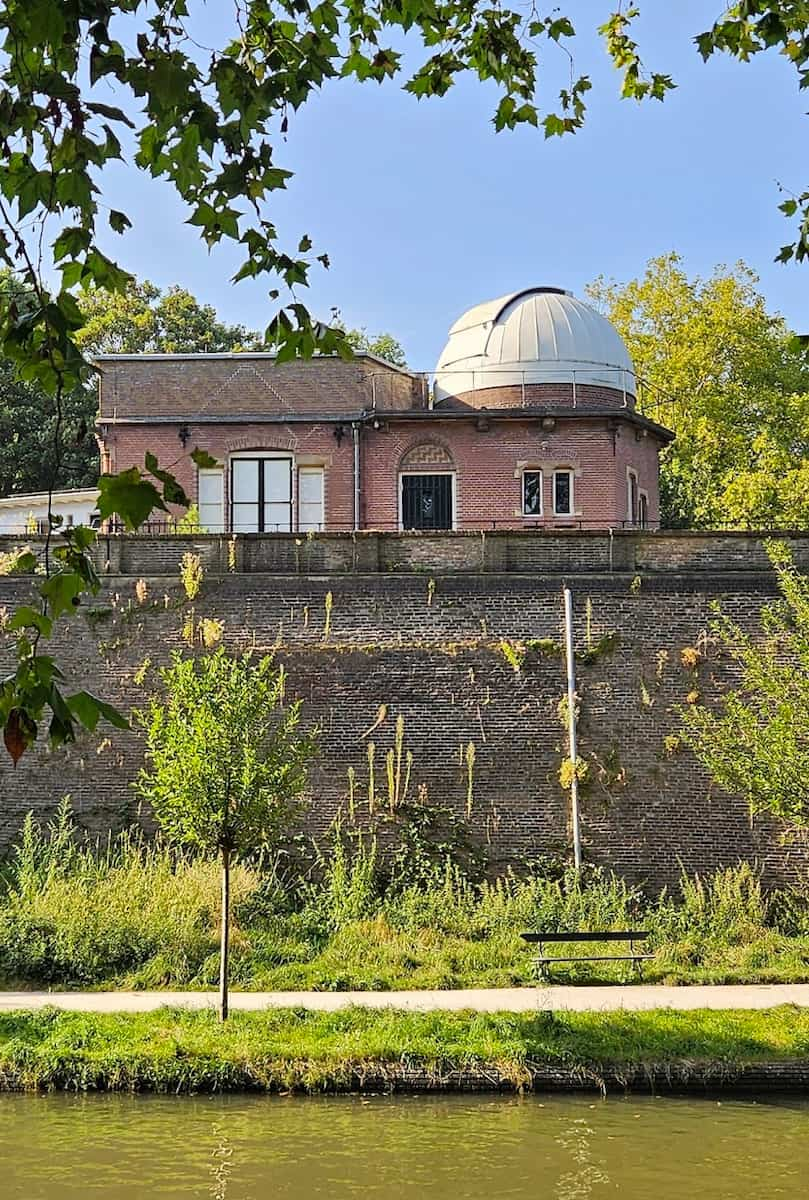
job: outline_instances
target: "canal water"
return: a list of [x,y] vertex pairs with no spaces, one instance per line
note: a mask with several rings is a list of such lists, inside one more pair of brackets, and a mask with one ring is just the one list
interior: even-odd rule
[[619,1196],[624,1200],[768,1200],[809,1196],[809,1103],[632,1098],[531,1097],[519,1098],[307,1098],[59,1096],[0,1095],[0,1199],[42,1200],[107,1197],[117,1200],[200,1197],[216,1200],[348,1200],[355,1197],[390,1200],[585,1200]]

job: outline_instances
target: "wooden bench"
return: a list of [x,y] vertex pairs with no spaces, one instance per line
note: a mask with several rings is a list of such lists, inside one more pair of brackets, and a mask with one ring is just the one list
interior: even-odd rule
[[[655,957],[651,954],[643,953],[636,949],[635,943],[644,941],[649,935],[649,931],[630,930],[624,931],[579,932],[525,932],[520,935],[524,940],[537,946],[538,954],[533,960],[538,978],[547,977],[549,966],[554,963],[574,962],[631,961],[640,978],[642,975],[642,962]],[[586,956],[546,956],[544,949],[547,943],[566,943],[583,943],[624,942],[629,944],[629,954]]]

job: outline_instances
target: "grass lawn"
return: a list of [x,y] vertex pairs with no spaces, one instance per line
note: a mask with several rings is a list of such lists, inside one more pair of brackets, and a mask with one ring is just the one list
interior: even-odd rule
[[674,1064],[732,1069],[747,1064],[809,1058],[809,1011],[785,1007],[757,1012],[682,1012],[551,1014],[404,1013],[393,1010],[346,1009],[336,1013],[315,1013],[292,1010],[234,1014],[223,1028],[210,1012],[196,1013],[169,1008],[146,1014],[87,1014],[52,1011],[0,1013],[0,1088],[137,1089],[170,1092],[209,1090],[316,1090],[356,1088],[363,1079],[394,1080],[409,1070],[425,1072],[437,1081],[451,1071],[489,1072],[495,1080],[529,1086],[532,1066],[555,1066],[574,1070],[640,1066],[661,1069]]

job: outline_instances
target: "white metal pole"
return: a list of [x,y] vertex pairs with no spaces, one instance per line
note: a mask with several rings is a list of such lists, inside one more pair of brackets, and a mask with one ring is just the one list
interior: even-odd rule
[[572,768],[570,789],[574,863],[575,870],[580,870],[582,863],[579,818],[577,764],[576,693],[575,664],[573,641],[572,593],[569,587],[563,589],[565,621],[565,642],[567,677],[567,688],[569,756]]

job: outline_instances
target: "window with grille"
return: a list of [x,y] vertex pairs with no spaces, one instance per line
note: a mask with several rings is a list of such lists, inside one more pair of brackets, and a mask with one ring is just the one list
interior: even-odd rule
[[401,523],[403,529],[442,530],[449,530],[453,528],[454,521],[453,506],[453,477],[450,473],[434,474],[409,473],[401,475]]

